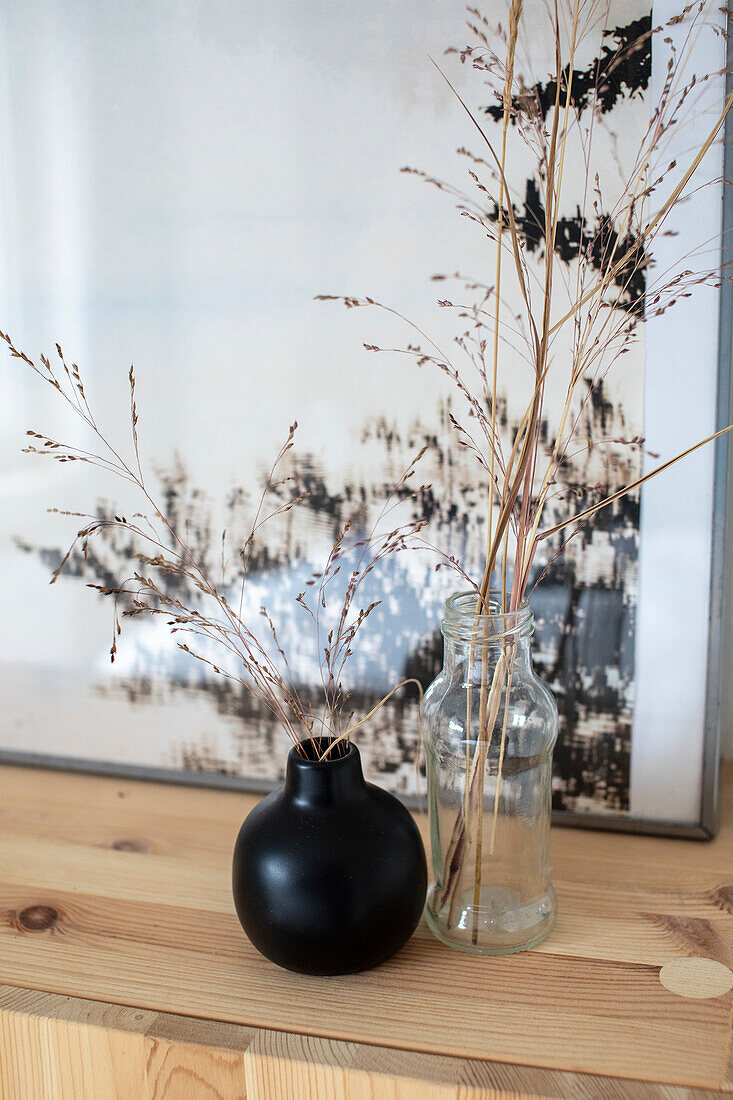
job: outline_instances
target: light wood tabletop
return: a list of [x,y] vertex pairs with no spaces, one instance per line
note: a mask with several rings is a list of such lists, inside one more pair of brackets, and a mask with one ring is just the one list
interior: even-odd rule
[[432,938],[423,924],[401,954],[374,971],[349,977],[314,978],[284,972],[257,955],[238,926],[230,892],[230,859],[236,832],[257,797],[246,794],[5,766],[0,771],[0,1090],[3,1100],[134,1100],[138,1098],[287,1100],[473,1100],[503,1097],[683,1098],[733,1093],[731,1042],[733,968],[733,769],[726,770],[721,835],[708,843],[555,828],[553,832],[553,877],[559,897],[559,922],[548,940],[532,951],[504,958],[475,958],[452,951]]

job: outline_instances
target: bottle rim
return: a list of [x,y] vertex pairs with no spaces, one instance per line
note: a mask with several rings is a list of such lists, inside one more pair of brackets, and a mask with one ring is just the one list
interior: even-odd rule
[[490,597],[488,602],[490,611],[477,613],[477,595],[473,589],[453,593],[445,602],[441,628],[444,637],[456,640],[484,644],[497,644],[531,636],[534,631],[534,615],[528,599],[524,598],[518,609],[503,613],[499,598]]

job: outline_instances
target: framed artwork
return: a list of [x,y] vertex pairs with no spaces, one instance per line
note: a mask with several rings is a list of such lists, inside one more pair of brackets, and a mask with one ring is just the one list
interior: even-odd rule
[[[429,444],[419,477],[430,482],[431,539],[477,569],[485,539],[485,505],[473,468],[451,438],[451,392],[440,373],[370,354],[361,345],[406,343],[400,318],[316,302],[317,294],[369,294],[450,339],[431,277],[485,266],[484,243],[422,177],[465,180],[466,166],[454,151],[472,140],[467,122],[429,59],[464,43],[463,8],[447,0],[377,0],[375,4],[175,0],[104,5],[59,0],[8,0],[0,16],[2,155],[0,162],[0,327],[33,356],[59,343],[81,365],[108,434],[125,446],[128,362],[136,361],[142,455],[159,494],[205,558],[218,561],[223,528],[234,546],[290,423],[300,421],[290,471],[310,497],[256,549],[248,600],[269,607],[304,693],[319,690],[314,641],[294,602],[306,579],[320,567],[342,523],[355,513],[365,524],[420,445]],[[534,593],[537,668],[556,694],[562,720],[552,790],[558,821],[706,837],[715,828],[727,466],[726,440],[702,450],[610,508],[554,561]],[[132,620],[123,631],[115,664],[109,664],[110,607],[85,586],[125,579],[125,540],[103,540],[86,558],[76,554],[53,589],[47,583],[75,530],[46,509],[136,508],[120,486],[92,468],[43,465],[20,453],[27,428],[76,441],[76,426],[32,375],[10,360],[2,369],[0,546],[4,599],[0,630],[0,760],[264,790],[280,777],[289,743],[275,722],[241,691],[185,656],[160,623]],[[702,288],[659,318],[650,315],[639,340],[583,407],[587,431],[619,445],[572,460],[563,472],[569,491],[581,476],[613,490],[729,422],[732,300],[728,283]],[[440,612],[456,582],[425,554],[395,557],[373,583],[383,599],[350,666],[347,684],[363,712],[406,676],[430,683],[441,664]],[[623,178],[628,135],[648,125],[651,100],[664,78],[664,59],[650,35],[604,99],[600,153],[605,179]],[[360,730],[359,744],[369,775],[408,800],[418,796],[418,697],[406,689]],[[709,253],[731,260],[732,205],[723,199],[723,142],[712,148],[701,170],[708,183],[680,206],[655,262],[670,265],[705,241]],[[616,50],[676,12],[672,4],[615,0],[598,50]],[[710,32],[697,41],[692,65],[702,75],[724,69],[724,39]],[[723,77],[707,80],[694,124],[709,129],[723,102]],[[530,225],[538,190],[529,170],[516,211]],[[670,137],[670,158],[689,159],[690,132]],[[477,101],[469,67],[457,65],[452,78]],[[503,415],[510,430],[518,410],[508,386]],[[628,290],[630,307],[644,299],[643,280]],[[540,0],[526,0],[524,21],[539,17]],[[567,210],[568,240],[585,229]],[[532,73],[543,70],[539,42]],[[724,18],[711,2],[710,21]]]

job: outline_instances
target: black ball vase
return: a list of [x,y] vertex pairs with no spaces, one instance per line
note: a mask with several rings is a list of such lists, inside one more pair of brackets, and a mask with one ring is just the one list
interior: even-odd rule
[[236,842],[233,864],[233,894],[239,921],[254,946],[271,961],[291,971],[321,975],[353,973],[375,967],[394,955],[410,938],[420,919],[426,897],[427,873],[424,847],[412,816],[397,798],[364,780],[359,752],[353,744],[335,746],[333,758],[317,762],[328,741],[315,739],[289,752],[284,786],[261,801],[246,818]]

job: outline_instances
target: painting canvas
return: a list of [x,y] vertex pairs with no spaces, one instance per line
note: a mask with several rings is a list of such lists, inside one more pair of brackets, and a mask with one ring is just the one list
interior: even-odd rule
[[[496,109],[448,46],[464,46],[463,10],[447,0],[376,4],[169,0],[108,6],[58,0],[8,1],[0,18],[3,58],[0,110],[6,140],[0,171],[2,328],[32,355],[59,344],[83,369],[109,435],[126,447],[128,362],[136,361],[142,456],[160,497],[225,586],[271,463],[293,420],[300,422],[288,472],[309,496],[256,544],[247,599],[252,615],[267,604],[305,696],[319,691],[317,642],[294,601],[349,518],[368,531],[386,494],[423,444],[421,501],[432,541],[479,573],[486,534],[485,490],[451,429],[456,397],[444,376],[401,356],[375,355],[363,346],[400,347],[411,339],[407,318],[448,343],[457,330],[445,302],[486,276],[487,246],[441,181],[467,186],[471,128],[429,58],[436,57],[492,126]],[[265,785],[281,776],[288,745],[281,728],[235,683],[217,676],[179,650],[162,623],[133,620],[125,628],[114,665],[109,662],[111,611],[86,585],[120,583],[129,573],[126,540],[115,535],[72,557],[61,582],[47,586],[76,528],[46,509],[136,509],[121,487],[96,470],[47,466],[19,453],[27,427],[76,441],[76,427],[32,376],[11,363],[4,370],[1,434],[3,509],[0,519],[4,612],[0,625],[0,682],[4,704],[0,746],[6,759],[42,759]],[[700,822],[714,490],[712,450],[607,508],[557,556],[550,549],[532,598],[537,621],[536,666],[557,697],[561,720],[553,786],[554,809],[586,819]],[[554,513],[581,506],[583,484],[613,491],[716,427],[718,294],[706,287],[668,316],[650,319],[641,337],[577,411],[583,438],[606,441],[568,457]],[[380,600],[346,675],[355,710],[363,714],[404,677],[428,684],[441,668],[441,606],[457,582],[426,553],[392,558],[371,583]],[[649,38],[616,72],[603,100],[595,155],[611,207],[661,78]],[[419,697],[410,687],[395,695],[358,733],[369,774],[404,797],[419,794]],[[635,40],[667,11],[636,0],[614,0],[607,30],[575,75],[581,89],[601,54]],[[720,226],[720,187],[690,200],[665,249],[714,240]],[[542,263],[538,184],[529,161],[514,206],[531,263]],[[504,350],[502,424],[511,432],[524,409],[521,356]],[[563,262],[571,279],[581,239],[598,227],[582,223],[577,207],[562,212]],[[371,294],[397,311],[340,310],[317,295]],[[684,630],[671,614],[682,576],[692,612]],[[687,501],[685,540],[669,529],[671,501]],[[699,373],[694,410],[685,407],[684,385],[691,354]],[[642,274],[626,288],[628,309],[644,305]],[[721,89],[710,84],[699,114],[719,113]],[[711,37],[700,71],[712,71],[720,41]],[[542,40],[531,40],[532,73],[543,71]],[[540,0],[525,4],[525,25],[542,20]],[[723,153],[714,150],[704,171],[715,180]],[[550,416],[562,398],[560,386],[548,395]]]

